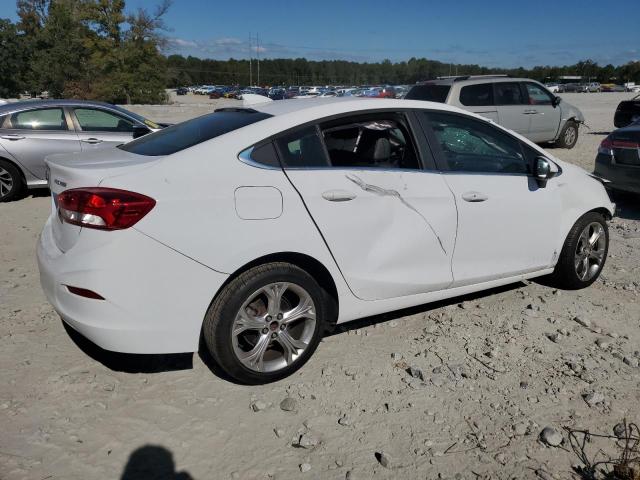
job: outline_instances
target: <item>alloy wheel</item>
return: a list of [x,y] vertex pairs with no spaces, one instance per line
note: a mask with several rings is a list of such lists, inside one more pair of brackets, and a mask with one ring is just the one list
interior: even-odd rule
[[14,180],[11,174],[6,170],[0,166],[0,199],[6,196],[10,193],[12,189],[14,184]]
[[264,286],[248,297],[239,309],[232,326],[232,338],[234,354],[245,367],[256,372],[274,372],[289,366],[299,358],[308,347],[313,338],[316,326],[316,309],[311,295],[299,285],[287,282],[276,282]]
[[564,136],[564,140],[566,145],[571,145],[575,142],[576,138],[576,131],[575,127],[571,126],[569,126],[566,130]]
[[606,243],[606,237],[603,226],[597,222],[592,222],[585,227],[578,238],[574,261],[575,259],[575,270],[579,279],[583,281],[589,281],[599,272],[605,259]]

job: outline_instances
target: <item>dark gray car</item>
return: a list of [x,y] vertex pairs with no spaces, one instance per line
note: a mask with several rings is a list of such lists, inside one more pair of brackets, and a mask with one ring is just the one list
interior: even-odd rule
[[614,131],[603,140],[598,150],[594,174],[608,180],[607,186],[610,190],[640,194],[640,122]]
[[163,126],[150,121],[134,113],[113,105],[100,102],[73,100],[46,100],[44,101],[26,101],[0,105],[0,201],[7,201],[16,197],[26,188],[47,188],[47,183],[44,160],[47,155],[110,148],[128,141],[137,136],[159,129]]

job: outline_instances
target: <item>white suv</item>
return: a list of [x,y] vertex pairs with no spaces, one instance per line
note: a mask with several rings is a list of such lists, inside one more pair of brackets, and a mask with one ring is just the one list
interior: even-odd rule
[[482,115],[520,134],[537,143],[552,142],[563,148],[573,148],[577,142],[580,124],[584,122],[583,114],[577,108],[551,93],[545,86],[533,80],[490,75],[480,76],[447,77],[421,83],[412,87],[404,98],[408,99],[433,101],[450,104]]
[[607,222],[614,210],[602,184],[581,169],[555,159],[530,142],[478,116],[450,106],[415,101],[335,98],[304,101],[286,100],[239,108],[223,109],[140,138],[116,148],[48,158],[53,209],[41,235],[37,251],[42,285],[48,298],[66,323],[106,350],[136,353],[196,352],[201,335],[214,359],[231,377],[246,383],[264,383],[292,374],[311,356],[326,329],[337,323],[464,294],[543,275],[551,275],[549,282],[564,288],[584,288],[596,280],[605,262],[608,246]]

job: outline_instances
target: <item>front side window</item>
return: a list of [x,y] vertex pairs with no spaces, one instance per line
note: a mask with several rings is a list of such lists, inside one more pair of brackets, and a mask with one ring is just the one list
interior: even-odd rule
[[444,158],[449,170],[455,172],[474,172],[508,174],[530,174],[529,164],[523,155],[519,141],[511,136],[486,122],[459,115],[443,113],[427,113],[429,120],[437,141],[440,145]]
[[491,83],[482,83],[484,84],[469,85],[461,88],[460,97],[460,102],[466,106],[486,106],[493,105],[493,88]]
[[140,155],[155,156],[169,155],[224,134],[270,117],[272,115],[248,109],[231,109],[219,111],[189,120],[146,135],[125,144],[117,147],[125,151]]
[[551,105],[553,100],[551,95],[544,89],[537,85],[532,83],[525,83],[525,84],[529,99],[529,104],[536,105]]
[[75,108],[74,110],[77,121],[82,131],[95,132],[132,132],[134,125],[132,121],[118,115],[113,114],[103,110],[86,108]]
[[520,105],[525,104],[520,84],[516,82],[499,82],[494,84],[495,90],[495,105]]
[[64,112],[62,108],[49,108],[45,109],[38,109],[19,112],[12,114],[10,118],[11,128],[16,129],[43,130],[67,130],[67,124]]

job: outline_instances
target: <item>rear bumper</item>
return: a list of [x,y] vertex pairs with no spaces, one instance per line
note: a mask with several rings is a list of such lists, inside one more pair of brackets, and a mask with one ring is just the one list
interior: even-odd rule
[[609,181],[606,186],[611,189],[621,191],[640,194],[640,167],[632,166],[627,166],[619,164],[612,164],[610,156],[603,154],[598,154],[595,164],[594,174]]
[[[202,322],[209,304],[228,276],[210,269],[176,252],[133,229],[114,232],[83,230],[77,243],[64,254],[58,249],[53,238],[50,218],[40,236],[37,248],[37,256],[42,287],[47,298],[65,322],[94,343],[107,350],[126,353],[176,353],[197,351]],[[90,299],[70,293],[66,285],[92,290],[100,294],[105,300]]]

